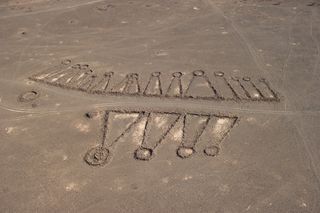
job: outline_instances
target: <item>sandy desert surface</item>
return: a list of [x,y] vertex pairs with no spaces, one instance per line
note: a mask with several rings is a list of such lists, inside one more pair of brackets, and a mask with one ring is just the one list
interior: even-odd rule
[[320,2],[316,0],[145,0],[50,0],[6,0],[0,2],[0,212],[149,212],[206,212],[210,213],[273,212],[318,213],[320,209]]

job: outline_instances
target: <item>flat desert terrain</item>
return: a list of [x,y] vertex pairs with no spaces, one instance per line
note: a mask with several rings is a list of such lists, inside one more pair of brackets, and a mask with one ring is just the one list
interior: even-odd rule
[[91,0],[1,0],[0,5],[0,212],[59,212],[156,213],[171,212],[196,213],[256,213],[316,213],[320,211],[320,0]]

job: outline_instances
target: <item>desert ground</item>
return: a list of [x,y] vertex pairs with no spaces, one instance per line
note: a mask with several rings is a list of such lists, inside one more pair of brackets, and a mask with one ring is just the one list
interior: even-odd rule
[[320,0],[315,0],[66,0],[1,0],[0,6],[0,212],[89,212],[128,213],[196,212],[217,213],[265,212],[320,213]]

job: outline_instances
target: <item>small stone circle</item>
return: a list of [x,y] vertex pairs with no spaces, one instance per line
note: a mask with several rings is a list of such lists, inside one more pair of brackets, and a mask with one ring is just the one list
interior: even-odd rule
[[191,156],[194,152],[194,149],[193,148],[183,147],[179,147],[177,150],[177,155],[182,158],[187,158]]
[[100,166],[106,164],[108,160],[110,157],[110,151],[105,147],[98,146],[91,149],[87,152],[84,158],[84,159],[89,165],[94,166]]
[[220,150],[221,149],[217,146],[212,146],[208,147],[204,149],[204,153],[208,156],[214,157],[217,156]]
[[141,147],[139,148],[135,151],[134,156],[136,159],[146,161],[151,159],[153,153],[152,149],[150,149]]

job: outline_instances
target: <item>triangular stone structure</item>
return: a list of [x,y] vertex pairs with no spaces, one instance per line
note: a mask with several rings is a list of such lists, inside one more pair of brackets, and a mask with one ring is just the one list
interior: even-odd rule
[[181,81],[182,73],[180,72],[176,72],[172,74],[172,78],[170,84],[166,93],[166,96],[169,97],[182,97],[182,93],[183,93],[182,89],[182,85]]
[[140,160],[150,160],[156,148],[162,141],[177,122],[180,116],[179,114],[171,113],[149,113],[147,120],[147,122],[145,128],[143,140],[140,147],[136,150],[135,155],[136,158]]
[[182,158],[186,158],[191,156],[195,151],[195,146],[198,141],[199,138],[202,134],[208,123],[210,116],[208,115],[187,114],[186,114],[184,117],[183,126],[184,124],[183,131],[183,135],[181,145],[178,149],[177,152],[178,156]]
[[132,73],[127,75],[126,76],[126,77],[112,88],[111,93],[124,94],[139,94],[140,92],[140,87],[138,77],[139,77],[138,74],[134,73]]
[[161,80],[160,77],[161,73],[159,72],[155,72],[153,73],[152,73],[145,89],[143,94],[147,96],[161,96],[162,94]]
[[185,93],[185,96],[191,98],[217,98],[216,92],[214,88],[212,86],[208,78],[205,74],[205,72],[201,70],[198,70],[193,72],[193,76],[189,84]]

